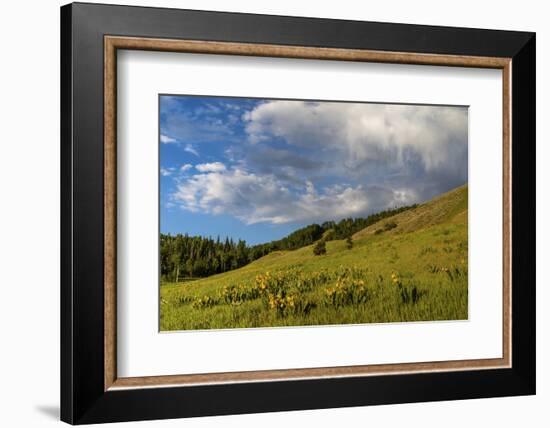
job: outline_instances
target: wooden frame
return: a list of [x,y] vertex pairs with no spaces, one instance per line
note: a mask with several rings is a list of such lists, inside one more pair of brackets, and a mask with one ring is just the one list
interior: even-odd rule
[[[529,182],[534,176],[534,151],[534,115],[528,117],[520,109],[534,110],[534,34],[388,24],[356,23],[323,20],[185,11],[173,11],[169,17],[167,10],[76,4],[62,8],[62,101],[63,105],[62,190],[72,203],[63,205],[62,264],[63,273],[62,298],[62,419],[72,423],[154,418],[276,410],[497,395],[534,393],[534,332],[534,283],[523,282],[534,274],[534,260],[518,262],[517,249],[534,252],[534,230],[517,219],[534,217],[533,212],[525,211],[534,201]],[[503,358],[494,359],[358,366],[132,378],[117,378],[116,369],[116,49],[125,49],[318,59],[475,67],[501,69],[503,74],[503,330]],[[324,388],[342,386],[344,381],[360,389],[386,382],[389,386],[397,378],[410,383],[417,392],[439,377],[442,384],[426,394],[403,396],[387,387],[387,393],[377,397],[372,393],[341,402],[337,396],[326,402],[320,394],[309,401],[303,397],[295,403],[279,399],[275,404],[243,407],[239,404],[209,408],[205,402],[197,404],[193,394],[215,393],[222,388],[231,391],[247,390],[242,397],[261,387],[284,388],[289,380],[313,394],[313,384],[324,383]],[[356,38],[325,40],[323,47],[299,38],[283,44],[274,35],[281,24],[297,29],[310,26],[305,38],[313,39],[331,26],[349,29],[357,25],[356,33],[380,34],[391,31],[395,38],[389,51],[379,42],[373,46],[347,47],[361,41]],[[103,221],[94,223],[92,230],[102,230],[101,239],[93,239],[95,258],[88,268],[94,268],[94,279],[84,287],[75,247],[84,235],[85,220],[75,207],[75,198],[92,205]],[[83,288],[89,293],[101,293],[103,300],[95,300],[102,308],[101,323],[96,316],[84,326],[84,340],[94,337],[92,348],[103,357],[94,359],[93,382],[83,381],[83,367],[90,363],[76,345],[85,346],[76,337],[86,313],[98,307],[77,299]],[[163,397],[154,400],[172,400],[173,411],[162,413],[155,409],[113,408],[114,404],[86,404],[91,396],[102,396],[105,403],[142,401],[148,393]],[[270,23],[257,40],[246,40],[246,29],[239,37],[216,34],[214,20],[223,25],[238,18],[249,27]],[[103,81],[103,99],[95,97],[92,112],[80,111],[87,95],[79,92],[87,78],[79,67],[87,62],[93,69],[95,82]],[[441,391],[450,379],[468,381],[505,383],[508,387],[497,389],[487,384],[483,391]],[[417,50],[404,40],[416,31],[431,36],[444,34],[445,47],[427,45]],[[210,33],[202,37],[177,29],[175,34],[161,33],[166,23],[187,24],[198,17],[201,24],[196,31]],[[100,18],[107,13],[131,16],[119,29],[104,28]],[[75,168],[84,167],[77,151],[94,148],[93,166],[83,174]],[[73,54],[79,43],[91,42],[97,48],[77,64]],[[140,37],[139,18],[154,15],[156,19],[156,33],[145,29]],[[479,31],[494,44],[493,50],[475,47]],[[522,140],[527,149],[522,153],[512,141],[520,129],[528,135]],[[80,23],[90,16],[94,35],[86,34]],[[184,394],[195,407],[177,407],[178,396]],[[80,174],[100,181],[90,187],[78,180]],[[94,127],[94,139],[82,139],[80,131]],[[512,160],[522,176],[512,180]],[[522,199],[524,204],[512,212],[513,202]],[[147,389],[161,386],[163,393]],[[82,122],[73,121],[75,111]]]
[[[105,191],[105,256],[104,260],[105,280],[105,389],[171,385],[238,382],[279,379],[284,380],[295,379],[404,373],[510,367],[511,361],[510,341],[511,337],[510,298],[511,274],[510,266],[511,238],[509,227],[511,210],[510,199],[511,184],[510,165],[510,75],[511,58],[506,58],[383,52],[360,50],[320,48],[186,40],[174,40],[112,36],[105,36],[105,93],[105,164],[104,169]],[[486,359],[400,364],[373,365],[241,372],[191,375],[180,375],[151,377],[117,378],[116,373],[116,157],[116,53],[118,49],[162,51],[189,53],[262,56],[292,58],[432,65],[490,68],[501,69],[503,74],[503,183],[503,274],[503,357],[499,359]]]

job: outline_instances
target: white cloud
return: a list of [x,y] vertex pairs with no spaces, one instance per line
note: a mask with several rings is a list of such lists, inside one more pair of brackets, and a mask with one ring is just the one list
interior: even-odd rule
[[194,148],[194,146],[190,144],[186,144],[186,145],[183,150],[187,152],[191,153],[198,157],[199,157],[199,155],[198,151]]
[[249,140],[252,144],[258,144],[276,137],[281,138],[291,146],[337,156],[347,169],[359,169],[370,163],[383,163],[397,168],[403,166],[414,157],[421,161],[423,168],[427,171],[452,169],[456,171],[457,165],[464,167],[463,163],[457,162],[457,157],[467,153],[467,109],[454,107],[353,103],[278,101],[270,101],[259,105],[251,111],[243,115]]
[[[306,224],[350,217],[360,217],[389,208],[423,201],[466,182],[468,178],[468,110],[464,107],[425,106],[353,103],[284,101],[264,101],[241,115],[246,134],[237,142],[222,138],[224,156],[218,158],[221,162],[199,163],[193,171],[191,164],[184,164],[179,170],[186,173],[178,177],[177,190],[170,199],[187,211],[234,216],[247,224],[262,223],[295,223]],[[182,149],[199,157],[198,152],[192,144],[188,144]]]
[[160,170],[160,174],[165,177],[172,175],[173,171],[174,173],[174,168],[161,168]]
[[203,172],[218,172],[225,171],[226,169],[225,165],[223,163],[219,162],[215,162],[211,163],[197,164],[195,167],[198,171]]
[[248,224],[268,222],[274,224],[320,222],[329,219],[338,219],[365,215],[370,212],[412,202],[416,196],[413,191],[407,189],[393,190],[381,187],[347,186],[333,186],[317,191],[312,183],[308,182],[300,189],[289,189],[272,175],[258,175],[239,169],[196,174],[186,181],[178,185],[177,191],[173,196],[173,200],[186,210],[193,212],[202,212],[212,214],[226,214],[234,216]]
[[162,135],[161,133],[160,138],[161,143],[169,144],[170,143],[176,143],[177,141],[177,140],[166,135]]

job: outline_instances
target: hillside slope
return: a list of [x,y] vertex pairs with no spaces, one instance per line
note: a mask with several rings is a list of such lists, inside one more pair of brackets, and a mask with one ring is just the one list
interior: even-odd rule
[[378,230],[383,230],[385,225],[392,222],[396,223],[397,227],[387,232],[392,234],[419,230],[431,226],[447,222],[459,222],[463,223],[467,222],[468,202],[468,186],[464,185],[436,197],[429,201],[422,204],[415,208],[385,219],[362,230],[353,235],[353,239],[361,239],[373,234]]
[[327,255],[314,257],[311,245],[292,251],[279,251],[271,253],[239,269],[184,284],[162,284],[161,289],[161,330],[200,329],[379,322],[464,319],[467,315],[467,254],[468,250],[467,215],[468,188],[463,186],[410,210],[385,219],[353,235],[353,248],[347,249],[344,240],[327,242]]

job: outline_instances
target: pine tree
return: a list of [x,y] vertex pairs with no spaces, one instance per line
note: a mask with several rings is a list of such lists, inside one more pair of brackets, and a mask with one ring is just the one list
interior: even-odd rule
[[[281,239],[256,245],[248,246],[244,240],[235,241],[229,237],[211,237],[191,236],[187,234],[160,234],[160,252],[161,274],[163,280],[169,282],[176,282],[182,279],[189,278],[203,277],[232,270],[243,266],[274,251],[281,250],[293,250],[314,244],[313,250],[315,255],[321,255],[326,254],[326,242],[333,240],[345,240],[347,249],[354,247],[351,235],[383,219],[388,218],[407,209],[414,209],[416,205],[383,211],[364,218],[348,218],[337,221],[327,221],[321,224],[311,224],[295,231]],[[385,230],[390,230],[398,226],[395,222],[389,221],[385,226]]]

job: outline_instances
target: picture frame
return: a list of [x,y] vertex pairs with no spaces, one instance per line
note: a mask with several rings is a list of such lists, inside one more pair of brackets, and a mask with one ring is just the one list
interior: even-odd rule
[[[61,420],[77,424],[355,406],[535,394],[535,33],[213,12],[74,3],[61,7]],[[502,358],[374,365],[330,367],[121,378],[117,376],[117,296],[116,292],[117,258],[117,149],[117,50],[133,50],[401,64],[454,66],[502,70],[503,94],[503,283]]]

